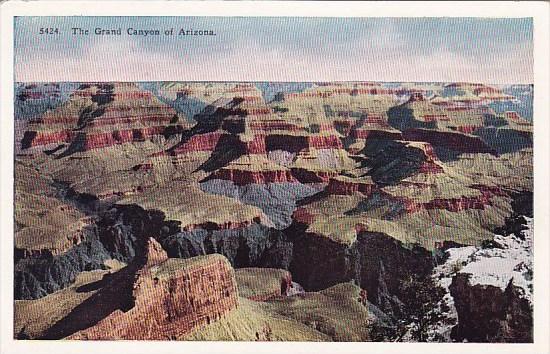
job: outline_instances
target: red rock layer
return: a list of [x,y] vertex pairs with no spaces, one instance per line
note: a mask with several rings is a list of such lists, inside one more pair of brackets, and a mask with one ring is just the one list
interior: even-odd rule
[[174,155],[182,154],[199,151],[213,151],[215,148],[219,140],[223,134],[220,132],[212,132],[198,135],[194,135],[189,138],[189,140],[174,150]]
[[266,115],[273,113],[271,109],[267,107],[262,107],[258,108],[248,108],[246,109],[247,115],[251,116],[255,116]]
[[430,201],[429,202],[419,203],[409,199],[392,197],[392,199],[396,199],[403,203],[404,206],[407,213],[412,213],[423,210],[443,209],[448,211],[457,212],[469,209],[483,209],[487,206],[493,205],[491,200],[493,196],[503,196],[507,195],[499,188],[479,185],[475,185],[471,187],[477,189],[482,193],[480,195],[468,197],[463,196],[456,198],[437,198]]
[[421,148],[425,155],[426,159],[419,168],[418,172],[426,174],[434,174],[443,173],[444,170],[440,162],[433,149],[433,146],[429,143],[423,143]]
[[329,194],[338,195],[351,195],[358,192],[366,195],[370,195],[376,188],[376,184],[372,183],[360,181],[344,181],[332,178],[330,178],[328,186],[327,184],[326,190]]
[[235,185],[260,184],[275,183],[292,182],[290,183],[298,182],[289,170],[272,170],[254,171],[226,168],[222,168],[210,175],[208,179],[218,179],[231,180]]
[[464,126],[459,126],[458,125],[457,130],[463,133],[470,134],[471,134],[476,130],[482,127],[483,126],[475,125],[462,125]]
[[421,116],[421,119],[426,122],[445,121],[450,121],[450,119],[447,115],[443,114],[427,114]]
[[[78,103],[71,106],[71,101],[55,110],[49,111],[39,118],[32,121],[29,130],[25,133],[24,148],[52,144],[70,143],[77,139],[84,139],[84,150],[101,148],[131,142],[142,141],[156,135],[160,135],[177,113],[173,108],[154,99],[151,93],[130,85],[118,84],[107,85],[113,89],[106,93],[103,84],[85,84],[71,95],[71,100]],[[84,127],[78,125],[83,112],[87,112],[90,116]],[[98,127],[106,128],[98,131]],[[33,129],[33,125],[39,127]]]
[[311,148],[311,147],[319,149],[342,149],[343,147],[341,140],[336,136],[332,135],[322,136],[315,135],[311,136],[308,136],[308,147]]
[[387,122],[387,120],[380,114],[367,114],[367,116],[365,120],[365,123],[369,124],[388,125]]
[[484,209],[486,205],[491,205],[490,197],[483,194],[482,196],[466,197],[443,199],[437,198],[429,202],[423,203],[417,203],[413,201],[405,201],[404,205],[407,213],[412,213],[423,210],[443,209],[448,211],[457,212],[469,209]]
[[410,97],[408,101],[408,102],[423,101],[425,100],[424,95],[420,92],[413,92]]
[[267,135],[265,143],[267,150],[282,150],[292,152],[298,152],[302,150],[311,148],[324,149],[342,149],[343,147],[341,140],[336,135]]
[[420,167],[418,171],[419,173],[430,174],[434,174],[443,173],[444,171],[443,167],[433,161],[425,161]]
[[478,190],[484,195],[489,196],[493,195],[500,196],[507,196],[507,193],[503,191],[500,187],[496,186],[489,186],[477,184],[475,184],[470,186],[470,187]]
[[144,141],[156,135],[161,135],[165,128],[165,126],[153,126],[153,127],[129,129],[125,130],[116,130],[108,132],[94,133],[85,135],[84,150],[89,150],[107,147],[130,142]]
[[25,132],[25,137],[24,135],[23,141],[29,141],[29,145],[23,148],[30,147],[41,146],[43,145],[68,143],[72,141],[76,134],[72,131],[68,130],[63,130],[61,131],[37,131],[39,132],[29,131]]
[[466,153],[495,153],[495,151],[488,146],[478,137],[470,136],[460,133],[436,131],[435,130],[417,129],[410,129],[403,132],[403,139],[411,141],[420,141],[427,142],[434,146],[442,146],[454,150]]
[[254,132],[267,132],[275,130],[296,131],[301,130],[296,125],[289,123],[279,119],[274,119],[266,121],[253,121],[248,123],[248,127]]
[[506,113],[505,111],[506,118],[507,118],[513,121],[518,124],[523,125],[531,125],[531,123],[525,119],[520,116],[517,112],[513,111],[507,111]]
[[249,154],[265,154],[266,152],[265,135],[255,135],[252,141],[248,141],[243,144],[245,144],[246,152]]
[[355,129],[352,128],[350,134],[351,137],[361,139],[377,139],[398,140],[402,140],[402,132],[395,132],[382,130],[357,128]]
[[[364,183],[365,184],[343,182],[332,178],[327,187],[326,191],[332,194],[341,195],[350,195],[356,192],[360,192],[366,195],[376,191],[386,198],[399,203],[404,206],[404,211],[408,214],[426,210],[432,210],[437,209],[455,212],[471,209],[483,209],[487,206],[492,205],[492,198],[495,196],[508,196],[501,188],[495,186],[475,185],[469,186],[480,191],[480,195],[468,197],[463,196],[456,198],[436,198],[427,202],[416,202],[411,199],[403,197],[395,197],[380,189],[376,189],[375,185]],[[292,217],[296,222],[308,225],[312,224],[318,216],[308,210],[307,207],[298,207],[294,212]],[[368,219],[365,224],[359,224],[355,227],[357,232],[368,231]],[[428,187],[420,185],[418,187]]]
[[154,267],[161,266],[167,259],[166,254],[156,241],[150,241],[147,264],[137,274],[137,278],[134,284],[133,294],[135,301],[135,306],[126,312],[119,310],[112,313],[94,326],[71,335],[68,339],[105,340],[125,339],[130,340],[159,340],[176,339],[190,332],[196,327],[210,323],[220,318],[225,314],[237,307],[237,288],[232,270],[228,262],[220,258],[180,269],[173,269],[172,273],[162,278],[155,277]]
[[292,219],[299,223],[309,225],[313,223],[315,218],[315,215],[309,212],[306,208],[300,207],[299,207],[293,212]]

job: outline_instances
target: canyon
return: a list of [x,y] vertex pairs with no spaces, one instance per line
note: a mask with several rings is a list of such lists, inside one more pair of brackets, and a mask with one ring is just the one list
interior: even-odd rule
[[[434,324],[422,338],[434,341],[532,342],[532,287],[525,285],[532,272],[532,234],[525,230],[533,225],[533,118],[511,110],[513,97],[498,88],[480,84],[389,84],[373,82],[320,82],[286,86],[274,83],[202,82],[92,83],[21,83],[16,86],[14,288],[16,316],[15,339],[130,340],[244,340],[357,341],[380,340],[376,328],[385,328],[385,340],[415,340],[409,285],[429,289],[431,305],[451,308],[440,313],[451,318],[452,325]],[[500,257],[512,264],[497,286],[486,279],[487,271]],[[49,316],[38,317],[35,310],[50,305]],[[409,332],[396,335],[405,322]]]

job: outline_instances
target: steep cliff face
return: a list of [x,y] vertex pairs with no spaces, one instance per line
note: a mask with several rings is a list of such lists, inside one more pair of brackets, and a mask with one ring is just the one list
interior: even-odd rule
[[147,249],[146,260],[142,268],[137,271],[132,293],[133,307],[125,311],[116,310],[93,326],[70,335],[67,339],[109,340],[118,339],[134,339],[148,340],[175,339],[190,332],[196,327],[214,322],[233,309],[237,308],[237,289],[232,268],[223,257],[215,255],[188,260],[168,259],[166,253],[156,241],[149,239]]
[[321,235],[304,232],[305,227],[297,224],[286,230],[293,245],[293,257],[290,269],[294,279],[308,290],[317,290],[326,288],[336,284],[353,280],[362,288],[366,290],[367,299],[390,316],[399,314],[402,305],[400,284],[413,275],[421,277],[431,274],[435,262],[430,252],[418,246],[408,247],[385,234],[359,231],[355,242],[346,245],[326,238]]
[[307,227],[303,224],[294,222],[288,229],[284,231],[293,247],[292,260],[289,268],[295,280],[302,285],[306,290],[313,291],[327,288],[333,285],[353,279],[354,273],[354,247],[352,247],[335,242],[327,238],[305,231]]
[[377,184],[382,185],[395,184],[408,177],[419,173],[428,174],[435,174],[443,172],[443,168],[440,162],[429,143],[420,144],[410,143],[388,140],[383,141],[379,140],[374,140],[367,143],[364,149],[360,152],[367,157],[360,163],[369,168],[369,175]]
[[307,290],[317,290],[326,288],[336,284],[353,280],[366,291],[368,301],[380,308],[388,315],[396,315],[400,313],[402,304],[402,296],[400,284],[412,276],[424,277],[430,274],[435,264],[432,254],[420,246],[408,247],[393,238],[381,233],[364,232],[358,229],[356,241],[350,244],[344,244],[310,232],[305,232],[305,225],[293,224],[289,229],[285,230],[294,246],[292,262],[290,268],[293,278]]
[[206,192],[234,198],[244,203],[259,207],[271,221],[276,229],[280,230],[289,226],[292,222],[292,214],[296,208],[296,204],[299,200],[318,193],[323,187],[316,184],[306,184],[296,182],[260,183],[240,185],[228,180],[212,179],[201,183],[201,189]]
[[457,340],[467,340],[473,342],[533,342],[533,255],[532,251],[533,233],[533,219],[520,216],[509,220],[506,226],[498,230],[502,233],[479,249],[473,251],[457,274],[453,278],[449,288],[457,311],[457,325],[453,328],[452,337]]
[[401,285],[413,276],[421,278],[430,274],[435,264],[435,260],[430,252],[423,248],[416,245],[407,246],[385,234],[369,232],[360,232],[355,247],[356,259],[354,273],[354,277],[360,286],[366,290],[368,300],[390,316],[399,315],[402,311],[402,305],[404,294]]
[[199,229],[183,231],[160,238],[159,241],[168,252],[169,256],[185,258],[208,254],[216,253],[224,255],[234,267],[246,267],[257,266],[281,268],[287,269],[292,255],[292,249],[281,233],[268,227],[258,224],[253,224],[244,228],[215,230]]
[[19,258],[15,266],[15,299],[32,299],[39,298],[65,287],[74,282],[79,273],[86,270],[105,269],[105,262],[112,259],[126,263],[131,262],[144,246],[144,239],[146,235],[157,236],[164,225],[164,218],[160,213],[148,212],[136,206],[118,206],[102,213],[100,219],[92,225],[84,229],[84,240],[75,246],[64,252],[54,256],[49,254]]
[[336,177],[330,179],[328,184],[326,188],[326,192],[331,194],[340,195],[352,195],[355,193],[361,193],[365,195],[370,195],[374,190],[378,189],[376,184],[371,180],[367,179],[365,180],[355,179],[343,177]]
[[435,146],[440,146],[463,153],[485,153],[496,154],[496,150],[487,145],[483,140],[478,137],[461,133],[447,132],[441,132],[433,130],[423,129],[409,129],[403,132],[403,138],[406,140],[427,142]]
[[453,330],[452,337],[457,340],[466,340],[470,342],[533,342],[533,325],[532,304],[523,297],[523,291],[514,286],[512,282],[504,289],[492,285],[470,284],[467,275],[459,274],[454,278],[450,288],[453,296],[458,314],[458,324]]

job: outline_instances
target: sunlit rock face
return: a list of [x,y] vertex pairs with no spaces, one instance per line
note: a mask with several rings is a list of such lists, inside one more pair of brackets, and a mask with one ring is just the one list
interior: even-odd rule
[[213,322],[237,307],[237,292],[233,270],[227,260],[218,255],[205,256],[188,260],[176,259],[169,259],[160,245],[152,239],[148,243],[145,263],[136,273],[132,295],[133,307],[126,311],[117,310],[93,326],[72,334],[68,339],[109,340],[118,339],[174,339],[189,333],[196,327]]

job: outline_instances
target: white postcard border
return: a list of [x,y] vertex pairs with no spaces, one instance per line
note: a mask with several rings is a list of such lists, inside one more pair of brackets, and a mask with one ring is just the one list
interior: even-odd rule
[[[1,5],[1,71],[0,168],[1,174],[0,195],[1,309],[0,327],[1,331],[0,353],[114,353],[178,353],[182,352],[203,353],[264,353],[285,352],[294,354],[307,353],[394,353],[398,352],[419,353],[475,353],[488,352],[518,354],[523,353],[550,353],[549,312],[550,285],[548,273],[550,266],[550,196],[548,184],[550,180],[550,154],[549,69],[549,4],[544,2],[300,2],[291,2],[147,1],[33,1],[21,2],[11,1]],[[534,115],[535,237],[534,336],[535,342],[531,344],[485,344],[463,343],[458,344],[412,343],[364,343],[222,342],[86,341],[17,341],[13,339],[13,135],[14,100],[13,61],[13,16],[73,16],[287,16],[328,17],[534,17]]]

